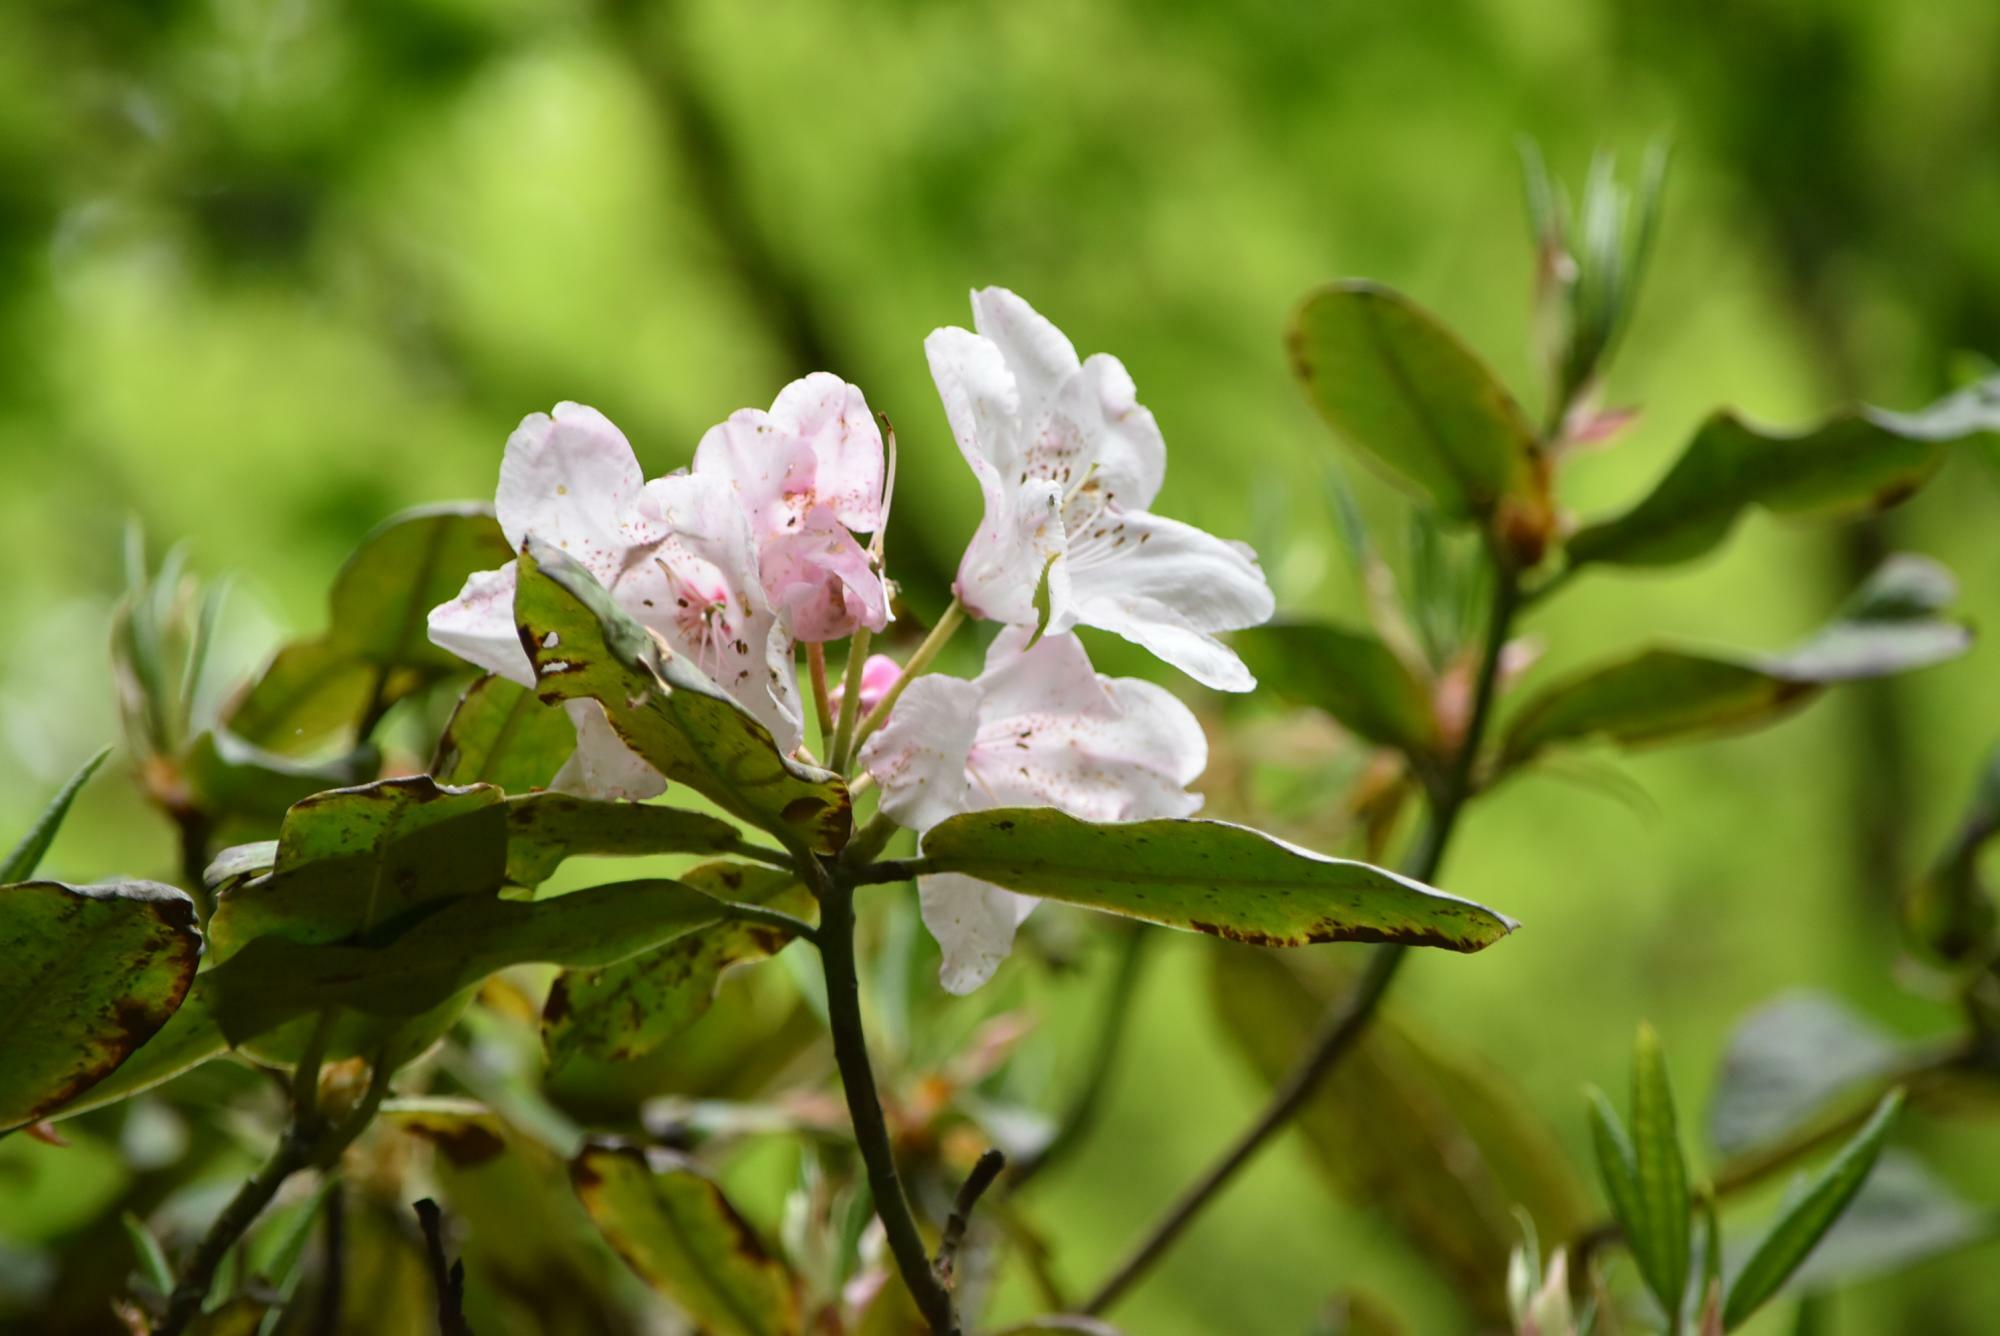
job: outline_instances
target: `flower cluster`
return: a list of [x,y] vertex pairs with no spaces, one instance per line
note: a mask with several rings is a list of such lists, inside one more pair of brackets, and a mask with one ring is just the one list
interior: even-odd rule
[[[959,565],[954,593],[970,616],[1003,624],[977,679],[904,675],[894,660],[871,658],[855,683],[864,711],[887,699],[893,708],[859,753],[891,818],[921,833],[952,814],[999,806],[1047,806],[1100,822],[1191,814],[1201,801],[1187,789],[1206,763],[1205,737],[1189,709],[1158,685],[1097,675],[1073,630],[1090,626],[1130,639],[1210,688],[1243,692],[1255,681],[1218,634],[1267,620],[1273,599],[1251,550],[1150,512],[1165,476],[1165,443],[1121,363],[1105,353],[1081,360],[1063,333],[1010,291],[992,288],[973,294],[974,329],[938,329],[925,346],[949,426],[982,491],[984,516]],[[572,403],[526,418],[507,443],[495,505],[502,529],[517,548],[531,532],[584,564],[625,611],[762,721],[787,753],[805,744],[795,648],[885,629],[892,590],[863,536],[883,527],[887,505],[883,438],[859,389],[822,372],[787,385],[768,411],[743,409],[703,435],[688,470],[647,482],[627,440],[600,412]],[[936,875],[921,884],[924,920],[944,950],[944,985],[963,992],[984,981],[1004,957],[1033,900],[959,875]],[[429,619],[433,641],[487,670],[532,687],[533,673],[515,632],[513,565],[477,574]],[[555,785],[599,797],[648,798],[665,782],[620,742],[595,702],[570,702],[578,746]]]

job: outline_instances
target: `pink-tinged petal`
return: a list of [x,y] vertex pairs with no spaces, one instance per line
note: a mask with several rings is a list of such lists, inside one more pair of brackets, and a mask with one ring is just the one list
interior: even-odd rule
[[925,876],[919,880],[920,907],[924,923],[942,948],[940,983],[949,993],[967,995],[989,979],[1008,955],[1018,929],[1039,901],[957,873]]
[[483,669],[524,686],[534,687],[535,679],[530,661],[520,642],[514,614],[516,564],[510,561],[497,570],[471,573],[457,598],[433,608],[428,615],[428,635],[434,644]]
[[1012,627],[1000,635],[978,684],[984,696],[979,731],[967,763],[977,806],[1051,806],[1085,820],[1116,821],[1190,815],[1200,807],[1200,797],[1185,790],[1207,764],[1207,740],[1191,711],[1169,692],[1141,680],[1098,677],[1075,636],[1047,636],[1031,649],[1022,649],[1028,633]]
[[1075,622],[1112,632],[1141,645],[1214,690],[1248,691],[1256,681],[1234,652],[1217,640],[1215,634],[1259,624],[1273,615],[1274,599],[1253,554],[1246,546],[1219,539],[1191,526],[1151,514],[1107,510],[1069,528],[1068,561]]
[[1042,418],[1065,382],[1079,370],[1079,359],[1072,343],[1059,329],[1016,294],[1004,288],[990,287],[972,293],[975,331],[998,347],[1019,388],[1018,413],[1029,423]]
[[870,711],[882,700],[901,678],[902,672],[901,666],[893,659],[886,655],[875,654],[869,657],[863,664],[860,688],[859,708]]
[[997,344],[965,330],[948,327],[933,331],[924,342],[928,361],[954,438],[980,484],[990,519],[999,501],[1017,484],[1021,458],[1020,395],[1013,376]]
[[678,474],[648,483],[639,509],[667,534],[636,566],[630,587],[622,581],[617,594],[628,611],[639,591],[638,577],[648,565],[644,597],[652,602],[634,613],[670,646],[766,725],[782,751],[796,749],[803,737],[792,639],[781,625],[762,588],[750,526],[730,484],[717,477]]
[[531,413],[509,438],[501,467],[495,509],[508,541],[517,549],[530,532],[564,551],[606,582],[618,571],[629,548],[659,537],[633,510],[644,483],[642,471],[624,435],[598,411],[572,402],[557,405],[553,416]]
[[861,763],[881,787],[881,809],[907,828],[923,831],[951,815],[967,810],[972,798],[965,767],[979,724],[980,690],[973,683],[951,677],[931,675],[912,682],[898,700],[886,724],[871,736],[861,750]]
[[694,454],[693,473],[730,484],[756,532],[781,530],[791,516],[785,500],[791,495],[811,491],[816,463],[809,446],[767,412],[743,408],[705,433]]
[[1135,385],[1120,360],[1107,354],[1095,354],[1061,386],[1042,433],[1046,449],[1078,462],[1081,472],[1072,464],[1073,488],[1082,497],[1096,492],[1101,500],[1134,512],[1150,507],[1163,484],[1166,467],[1166,446],[1152,413],[1137,402]]
[[1062,492],[1058,483],[1037,479],[1015,488],[990,506],[960,562],[955,592],[974,617],[1034,628],[1042,623],[1043,613],[1036,605],[1037,592],[1047,580],[1048,630],[1063,631],[1071,625],[1072,583],[1065,560],[1066,538],[1061,518]]
[[772,421],[805,444],[816,463],[811,485],[817,504],[830,506],[842,524],[857,531],[871,532],[880,526],[884,477],[884,447],[879,427],[860,389],[829,373],[813,373],[786,386],[775,399],[770,414]]
[[787,630],[798,640],[815,644],[848,637],[861,625],[878,632],[888,624],[888,595],[882,580],[868,554],[828,508],[816,507],[797,529],[765,542],[760,555],[761,581]]
[[565,702],[565,709],[575,727],[577,746],[549,785],[555,791],[598,800],[641,800],[660,795],[667,787],[664,777],[628,748],[610,724],[602,706],[595,700],[575,699]]

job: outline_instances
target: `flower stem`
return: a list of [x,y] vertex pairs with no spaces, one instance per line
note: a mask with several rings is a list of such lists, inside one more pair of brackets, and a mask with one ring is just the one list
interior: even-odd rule
[[924,672],[966,619],[962,603],[955,597],[931,631],[906,663],[898,679],[857,728],[853,742],[857,750],[874,731],[884,723],[897,700],[910,682]]
[[935,1336],[958,1336],[960,1329],[951,1296],[938,1279],[901,1182],[871,1066],[862,1022],[854,941],[853,885],[841,868],[822,869],[815,887],[821,901],[821,919],[817,938],[827,989],[828,1016],[835,1054],[858,1147],[865,1166],[874,1203],[899,1273]]
[[828,765],[838,774],[847,774],[850,763],[856,725],[859,720],[859,704],[865,662],[871,646],[872,634],[866,626],[857,627],[851,638],[843,676],[842,697]]
[[[1322,1081],[1361,1038],[1409,951],[1405,945],[1388,944],[1377,947],[1356,987],[1327,1013],[1311,1046],[1252,1122],[1219,1158],[1167,1210],[1128,1257],[1080,1309],[1091,1316],[1103,1313],[1159,1260],[1192,1220],[1302,1107]],[[1491,616],[1475,686],[1474,706],[1462,741],[1433,799],[1429,820],[1410,861],[1409,876],[1429,882],[1437,876],[1460,812],[1474,791],[1477,755],[1490,720],[1498,682],[1500,661],[1519,602],[1518,584],[1510,569],[1497,568]]]
[[[807,644],[807,657],[822,751],[831,759],[834,731],[824,650],[822,643],[813,642]],[[828,764],[837,769],[837,765],[830,759]]]

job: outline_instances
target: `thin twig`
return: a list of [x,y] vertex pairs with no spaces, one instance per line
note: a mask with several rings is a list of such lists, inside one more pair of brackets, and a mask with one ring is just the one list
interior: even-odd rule
[[811,642],[807,644],[808,667],[821,748],[829,758],[828,763],[831,768],[839,769],[838,757],[834,751],[834,728],[823,643]]
[[989,1148],[980,1157],[959,1190],[943,1230],[933,1266],[941,1282],[949,1287],[953,1281],[957,1255],[963,1245],[973,1211],[979,1200],[997,1178],[1006,1165],[1005,1155],[996,1148]]
[[951,1295],[938,1279],[901,1183],[867,1048],[860,1008],[858,974],[854,948],[853,884],[846,869],[815,864],[810,865],[821,907],[821,921],[817,939],[827,988],[828,1023],[856,1142],[866,1169],[875,1208],[900,1275],[935,1336],[958,1336],[959,1326]]
[[843,674],[842,697],[828,765],[837,773],[847,775],[852,757],[854,731],[859,719],[859,709],[865,663],[871,647],[872,634],[868,627],[862,626],[856,629],[851,637]]
[[448,1261],[443,1235],[442,1212],[434,1200],[427,1197],[414,1202],[413,1208],[419,1220],[425,1241],[427,1257],[437,1294],[437,1319],[440,1336],[474,1336],[463,1312],[465,1271],[463,1259]]
[[[1308,1051],[1273,1094],[1254,1121],[1189,1189],[1170,1206],[1127,1258],[1081,1308],[1085,1314],[1102,1314],[1166,1252],[1190,1223],[1279,1129],[1285,1126],[1323,1080],[1360,1039],[1410,949],[1397,943],[1377,947],[1356,987],[1328,1013]],[[1437,876],[1458,818],[1473,790],[1477,758],[1497,695],[1500,660],[1519,603],[1517,581],[1503,563],[1496,563],[1493,603],[1467,727],[1410,864],[1410,876],[1427,883]]]
[[341,1326],[345,1287],[346,1200],[345,1185],[337,1176],[328,1186],[324,1204],[321,1275],[315,1303],[312,1331],[315,1336],[336,1336]]

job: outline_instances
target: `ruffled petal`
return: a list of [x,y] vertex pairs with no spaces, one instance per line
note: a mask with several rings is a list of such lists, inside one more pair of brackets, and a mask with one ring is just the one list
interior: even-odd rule
[[945,676],[926,676],[912,682],[897,701],[886,724],[868,739],[861,752],[862,764],[881,786],[881,809],[906,828],[924,831],[947,817],[969,809],[971,792],[967,777],[967,759],[979,726],[980,689],[969,681]]
[[1216,633],[1257,625],[1272,616],[1275,601],[1252,552],[1243,545],[1222,540],[1183,523],[1147,513],[1106,512],[1068,533],[1068,564],[1075,623],[1103,629],[1137,643],[1212,689],[1248,692],[1256,681],[1236,654],[1216,638]]
[[998,347],[1019,389],[1018,413],[1029,422],[1042,418],[1065,382],[1079,370],[1078,356],[1071,342],[1059,329],[1016,294],[1004,288],[990,287],[971,293],[975,331]]
[[573,699],[565,702],[565,708],[576,730],[577,747],[552,780],[550,787],[555,791],[598,800],[642,800],[659,795],[668,787],[664,778],[628,747],[610,724],[602,705],[593,699]]
[[1008,955],[1018,928],[1039,902],[1033,899],[963,875],[950,873],[925,876],[918,881],[923,922],[942,948],[940,983],[949,993],[967,995],[988,980]]
[[769,414],[773,422],[804,444],[814,461],[812,489],[817,504],[830,506],[842,524],[856,531],[871,532],[880,525],[884,476],[884,447],[880,431],[860,389],[829,373],[817,372],[791,383],[779,393]]
[[1020,397],[1014,378],[997,344],[963,329],[948,327],[933,331],[925,341],[926,356],[954,438],[979,482],[990,520],[999,501],[1017,485],[1020,465]]
[[644,484],[643,473],[624,435],[597,410],[568,402],[557,405],[553,415],[529,414],[509,438],[502,461],[495,509],[507,541],[517,549],[530,533],[568,553],[606,584],[618,571],[629,548],[659,538],[633,508]]
[[845,638],[861,625],[878,632],[888,624],[888,591],[868,554],[828,507],[815,507],[797,528],[764,543],[760,556],[761,581],[789,632],[799,640],[814,644]]
[[693,471],[696,475],[729,484],[756,532],[781,530],[791,517],[785,504],[787,496],[811,490],[816,463],[810,450],[796,435],[763,410],[742,408],[704,434],[694,454]]
[[1072,582],[1064,558],[1066,538],[1061,518],[1062,490],[1054,481],[1034,480],[1018,487],[991,505],[963,555],[953,590],[973,616],[1029,628],[1043,624],[1043,610],[1035,604],[1046,580],[1047,628],[1059,632],[1072,626]]
[[1166,472],[1166,446],[1152,413],[1137,402],[1134,383],[1119,359],[1107,354],[1094,354],[1060,388],[1041,434],[1048,450],[1081,463],[1084,474],[1073,478],[1072,488],[1087,503],[1097,500],[1131,511],[1145,511],[1158,495]]
[[510,561],[497,570],[471,573],[457,597],[430,610],[426,624],[431,642],[468,662],[529,688],[536,684],[531,663],[520,642],[514,614],[516,563]]

